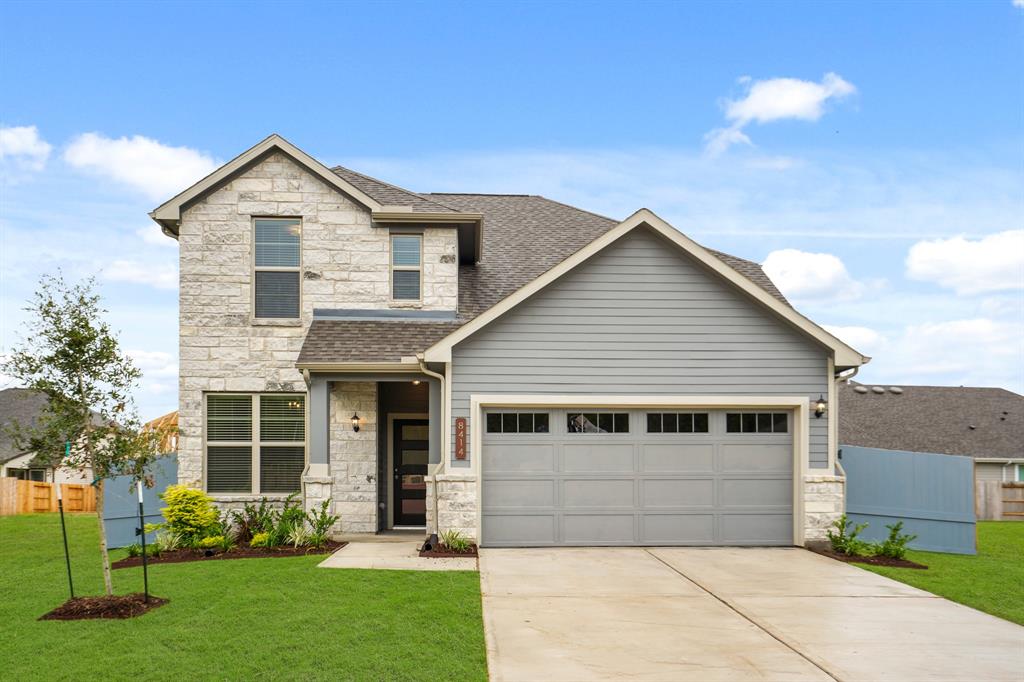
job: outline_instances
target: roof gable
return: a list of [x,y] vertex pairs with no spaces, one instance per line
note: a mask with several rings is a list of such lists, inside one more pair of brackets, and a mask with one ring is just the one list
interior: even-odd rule
[[426,350],[424,356],[425,361],[450,362],[452,347],[499,317],[509,310],[614,243],[621,237],[642,226],[648,227],[691,256],[713,274],[717,275],[791,325],[833,352],[837,368],[856,367],[870,360],[775,297],[709,251],[675,229],[648,209],[642,209],[606,232],[572,255],[529,282]]
[[177,234],[177,226],[183,209],[198,199],[214,190],[251,166],[270,153],[280,152],[317,177],[371,211],[380,211],[386,207],[277,134],[272,134],[254,146],[242,153],[199,181],[162,204],[149,214],[159,224],[165,233],[173,236]]

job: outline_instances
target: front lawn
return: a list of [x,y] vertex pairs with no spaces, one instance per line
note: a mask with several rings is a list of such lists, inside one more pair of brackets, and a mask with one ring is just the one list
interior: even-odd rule
[[[12,680],[93,679],[375,679],[487,679],[478,574],[471,572],[424,572],[316,569],[323,556],[240,560],[157,565],[150,568],[151,593],[171,599],[169,604],[131,620],[43,621],[35,620],[68,598],[58,515],[52,514],[0,517],[0,621],[3,634],[3,678]],[[102,594],[102,586],[95,514],[72,514],[68,518],[76,595]],[[116,593],[142,591],[141,567],[114,571]]]
[[928,570],[882,567],[859,564],[851,564],[925,590],[1002,618],[1024,625],[1024,522],[978,521],[977,526],[978,554],[974,556],[947,554],[910,550],[907,558],[928,566]]

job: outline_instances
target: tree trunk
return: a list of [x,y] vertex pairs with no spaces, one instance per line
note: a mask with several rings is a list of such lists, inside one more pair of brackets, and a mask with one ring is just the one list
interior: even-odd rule
[[110,560],[108,551],[107,538],[104,521],[104,481],[100,480],[97,485],[96,500],[96,511],[99,523],[100,543],[105,591],[106,595],[111,596],[113,592]]

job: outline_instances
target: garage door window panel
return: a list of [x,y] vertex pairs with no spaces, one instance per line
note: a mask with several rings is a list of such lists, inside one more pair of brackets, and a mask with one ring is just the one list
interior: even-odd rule
[[550,430],[550,418],[548,413],[492,413],[486,414],[486,433],[491,434],[547,434]]
[[571,411],[567,413],[567,431],[572,434],[622,434],[629,433],[629,413],[593,412]]
[[668,434],[683,433],[709,433],[709,417],[708,413],[646,413],[647,433],[655,434],[662,433]]
[[726,432],[731,433],[758,434],[785,434],[789,432],[788,423],[788,413],[782,412],[745,412],[741,413],[731,412],[726,414]]

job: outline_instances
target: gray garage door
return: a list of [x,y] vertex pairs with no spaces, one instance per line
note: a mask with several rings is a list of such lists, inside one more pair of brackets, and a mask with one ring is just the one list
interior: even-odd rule
[[487,546],[616,545],[792,545],[793,450],[791,413],[750,410],[717,411],[550,409],[489,410],[485,415],[482,461],[482,545]]

